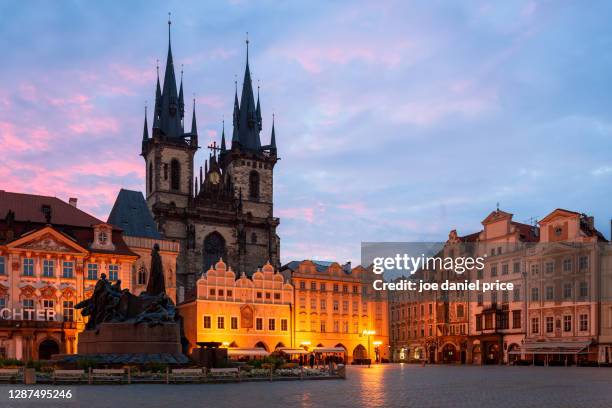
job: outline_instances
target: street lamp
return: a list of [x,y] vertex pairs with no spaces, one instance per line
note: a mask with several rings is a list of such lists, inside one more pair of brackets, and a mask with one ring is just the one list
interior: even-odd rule
[[377,363],[379,359],[380,345],[382,345],[382,341],[375,341],[372,343],[375,347],[375,360]]
[[370,349],[370,336],[374,335],[377,333],[373,330],[369,330],[365,329],[362,333],[363,336],[367,336],[368,340],[368,345],[367,354],[368,360],[369,358],[371,362],[371,359],[370,354],[371,356]]

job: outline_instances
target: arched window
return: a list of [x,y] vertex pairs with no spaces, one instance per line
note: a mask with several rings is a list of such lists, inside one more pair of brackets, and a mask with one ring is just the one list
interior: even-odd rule
[[181,179],[180,170],[180,164],[178,160],[174,159],[171,162],[170,166],[171,188],[173,190],[179,190],[180,188],[180,177]]
[[153,168],[152,161],[149,162],[148,173],[148,179],[149,193],[151,193],[153,189]]
[[250,199],[254,200],[258,200],[260,195],[259,188],[260,190],[260,182],[259,173],[256,171],[252,171],[249,176],[249,195]]
[[137,283],[138,285],[142,285],[146,284],[146,273],[147,275],[144,265],[141,265],[139,269],[138,270],[137,279]]
[[219,233],[215,231],[206,236],[204,240],[204,244],[203,265],[204,271],[208,270],[212,266],[213,266],[223,257],[227,263],[226,254],[225,240]]

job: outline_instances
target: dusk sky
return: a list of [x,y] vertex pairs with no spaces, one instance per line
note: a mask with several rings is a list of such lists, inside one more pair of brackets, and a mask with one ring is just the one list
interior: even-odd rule
[[[553,1],[472,1],[303,2],[237,1],[223,2],[107,2],[61,1],[0,2],[0,48],[2,55],[0,66],[0,190],[79,198],[79,206],[105,221],[120,187],[144,191],[145,170],[140,151],[145,101],[154,102],[156,58],[163,72],[168,45],[167,12],[172,11],[172,46],[177,72],[184,63],[184,85],[189,115],[195,94],[201,146],[219,139],[223,115],[230,133],[235,75],[241,88],[245,62],[245,32],[249,31],[251,68],[254,81],[260,80],[263,121],[262,143],[268,144],[273,112],[280,160],[275,169],[275,215],[280,217],[281,261],[308,258],[359,262],[360,241],[445,241],[451,228],[463,235],[476,231],[497,202],[519,222],[540,219],[557,207],[593,214],[598,228],[609,238],[612,209],[612,2]],[[202,148],[196,157],[198,167],[209,153]]]

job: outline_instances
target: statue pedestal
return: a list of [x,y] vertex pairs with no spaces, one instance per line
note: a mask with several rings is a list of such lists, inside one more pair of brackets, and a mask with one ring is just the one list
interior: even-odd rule
[[181,354],[180,331],[179,324],[172,322],[150,327],[145,323],[137,325],[130,323],[103,323],[99,325],[97,330],[85,330],[78,335],[78,355],[107,354],[159,354],[163,353],[174,354]]

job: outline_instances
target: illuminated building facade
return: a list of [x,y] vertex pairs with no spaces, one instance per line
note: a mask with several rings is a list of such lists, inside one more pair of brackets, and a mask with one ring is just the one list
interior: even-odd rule
[[24,359],[47,359],[56,353],[74,353],[77,349],[77,334],[83,327],[84,323],[79,313],[74,308],[77,303],[91,295],[96,282],[103,273],[111,280],[121,279],[124,288],[130,288],[132,266],[138,257],[125,243],[120,230],[78,209],[76,199],[70,199],[70,204],[53,197],[0,191],[0,213],[3,217],[0,221],[0,357]]
[[280,347],[292,347],[292,321],[293,287],[269,263],[249,277],[243,272],[236,280],[236,273],[222,261],[220,261],[197,280],[195,297],[179,304],[179,309],[184,321],[185,334],[190,344],[190,349],[195,348],[198,342],[220,342],[224,347],[241,348],[264,348],[268,353]]
[[[612,275],[612,255],[609,244],[601,233],[595,229],[593,218],[577,212],[556,209],[539,222],[537,226],[514,222],[512,214],[496,209],[482,221],[483,229],[477,233],[461,237],[452,230],[444,247],[444,256],[465,256],[461,248],[470,248],[469,255],[485,256],[484,269],[471,271],[460,277],[471,281],[513,283],[513,291],[493,291],[485,294],[438,291],[433,297],[407,291],[390,294],[390,325],[393,361],[428,361],[434,363],[505,364],[521,359],[538,364],[573,364],[586,361],[612,362],[612,286],[609,282]],[[420,270],[411,278],[438,282],[457,279],[453,271],[434,271]]]
[[389,359],[388,308],[386,292],[373,290],[372,283],[375,275],[361,266],[351,268],[350,264],[341,265],[335,262],[329,262],[304,260],[291,262],[283,267],[283,274],[290,279],[294,289],[294,304],[293,317],[295,324],[292,344],[296,346],[317,347],[339,347],[344,349],[348,362],[369,358],[376,360]]

